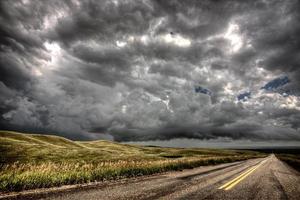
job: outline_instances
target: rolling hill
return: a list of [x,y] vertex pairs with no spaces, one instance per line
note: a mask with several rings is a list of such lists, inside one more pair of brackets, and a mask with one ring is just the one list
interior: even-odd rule
[[265,154],[252,151],[211,149],[189,148],[169,148],[131,145],[102,140],[92,141],[72,141],[62,137],[50,135],[30,134],[26,134],[9,131],[0,131],[0,191],[4,192],[65,185],[70,184],[84,183],[144,175],[163,172],[173,170],[178,170],[197,167],[203,165],[208,165],[236,161],[265,156]]

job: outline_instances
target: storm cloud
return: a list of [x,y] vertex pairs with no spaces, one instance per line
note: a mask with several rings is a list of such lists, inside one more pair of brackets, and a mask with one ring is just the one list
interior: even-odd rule
[[152,0],[132,1],[128,0],[100,1],[86,1],[68,0],[64,1],[4,0],[0,2],[0,129],[57,134],[73,139],[90,139],[107,138],[119,141],[143,141],[181,139],[217,140],[224,141],[228,139],[235,141],[300,141],[300,22],[300,4],[298,0],[280,1],[276,0],[232,1],[166,1]]

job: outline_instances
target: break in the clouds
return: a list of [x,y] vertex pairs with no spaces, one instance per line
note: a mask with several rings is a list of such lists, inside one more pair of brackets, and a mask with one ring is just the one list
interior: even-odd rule
[[225,141],[300,141],[300,10],[300,4],[298,0],[200,1],[196,0],[192,1],[140,0],[83,1],[69,0],[64,1],[2,0],[0,4],[0,93],[0,121],[1,129],[19,130],[30,132],[55,133],[74,139],[90,139],[105,138],[120,141],[145,141],[178,139],[183,138],[191,139]]

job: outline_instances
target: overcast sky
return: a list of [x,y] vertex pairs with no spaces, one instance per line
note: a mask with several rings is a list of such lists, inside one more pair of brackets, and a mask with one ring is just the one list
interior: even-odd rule
[[0,5],[0,123],[1,129],[41,133],[51,133],[78,140],[107,139],[124,142],[147,142],[158,140],[160,145],[184,142],[184,146],[209,143],[234,144],[242,145],[244,140],[248,145],[265,144],[300,144],[300,4],[298,0],[201,1],[197,0],[160,1],[142,0],[79,1],[75,0],[60,1],[1,0]]

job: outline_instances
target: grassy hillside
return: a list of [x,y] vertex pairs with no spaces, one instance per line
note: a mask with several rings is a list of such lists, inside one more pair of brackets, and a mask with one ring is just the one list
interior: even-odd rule
[[182,148],[145,147],[141,146],[122,144],[103,140],[86,142],[73,141],[60,137],[56,136],[32,134],[24,134],[8,131],[0,131],[0,190],[3,192],[37,188],[58,186],[66,184],[85,183],[95,181],[150,174],[172,170],[180,170],[186,168],[191,168],[203,165],[237,161],[257,157],[264,156],[264,154],[251,151],[219,150],[214,149]]

